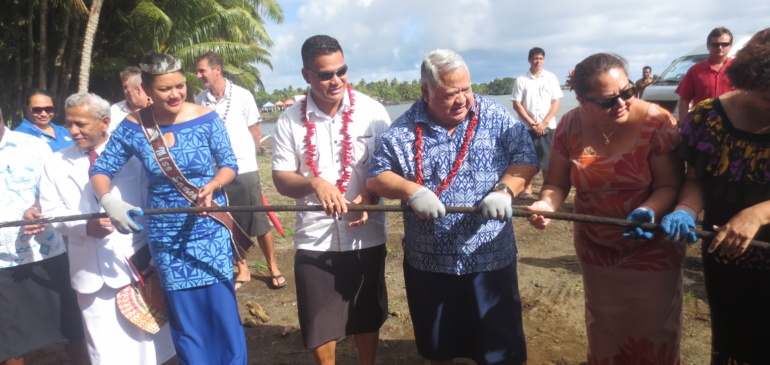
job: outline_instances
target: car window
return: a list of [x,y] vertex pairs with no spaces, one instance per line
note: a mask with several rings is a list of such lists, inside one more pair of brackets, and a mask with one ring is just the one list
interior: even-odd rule
[[678,84],[683,78],[688,69],[695,64],[704,60],[709,56],[706,54],[685,56],[675,59],[663,72],[656,83],[667,84]]

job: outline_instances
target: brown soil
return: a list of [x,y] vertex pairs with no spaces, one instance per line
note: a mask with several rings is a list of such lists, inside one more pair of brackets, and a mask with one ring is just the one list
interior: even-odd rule
[[[516,239],[519,250],[518,263],[520,289],[524,308],[523,318],[530,364],[583,364],[586,358],[586,342],[582,282],[572,243],[572,224],[564,221],[553,221],[545,231],[534,230],[523,218],[514,218]],[[289,284],[283,289],[274,290],[269,287],[270,281],[264,258],[258,248],[251,249],[249,256],[253,280],[237,291],[241,317],[245,324],[250,364],[313,364],[313,357],[302,345],[297,318],[296,299],[294,290],[292,229],[294,225],[294,213],[278,213],[287,233],[285,238],[276,234],[276,254],[279,265]],[[400,214],[390,213],[388,217],[389,231],[386,277],[389,299],[389,317],[381,329],[377,360],[378,364],[418,364],[427,363],[417,354],[407,305],[401,268],[403,256],[400,241],[404,233]],[[681,350],[682,364],[708,364],[710,345],[710,323],[698,249],[695,245],[689,249],[685,265],[684,329]],[[293,204],[293,200],[277,195],[269,175],[269,157],[259,156],[263,190],[273,205]],[[35,353],[28,357],[28,364],[56,364],[67,363],[60,346]],[[352,338],[345,338],[338,341],[337,356],[338,364],[357,364],[357,352]],[[457,364],[473,364],[472,360],[459,360]],[[539,174],[535,181],[535,191],[539,186]],[[257,303],[265,312],[254,309]],[[514,203],[524,205],[528,201],[517,201]],[[250,313],[249,308],[263,319]]]

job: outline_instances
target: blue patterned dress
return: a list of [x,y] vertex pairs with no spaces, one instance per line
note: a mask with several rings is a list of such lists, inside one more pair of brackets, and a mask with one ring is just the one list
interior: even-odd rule
[[[171,291],[209,285],[230,280],[232,276],[232,248],[229,230],[210,217],[200,217],[190,214],[164,214],[147,217],[149,243],[153,259],[164,288]],[[174,133],[175,144],[168,148],[183,175],[195,186],[203,186],[214,177],[217,167],[228,167],[237,172],[237,165],[227,132],[217,113],[213,111],[200,117],[181,123],[159,127],[163,134]],[[94,166],[92,174],[103,174],[111,178],[120,170],[130,157],[135,156],[142,162],[149,180],[146,209],[193,207],[177,190],[159,168],[140,125],[124,119],[112,134],[103,153]],[[226,200],[221,191],[216,191],[213,199],[220,205],[226,205]]]

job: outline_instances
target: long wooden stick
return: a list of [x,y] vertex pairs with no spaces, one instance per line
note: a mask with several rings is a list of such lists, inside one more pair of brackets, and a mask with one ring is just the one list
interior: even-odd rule
[[[622,219],[561,212],[530,211],[522,208],[513,207],[513,217],[528,217],[535,214],[551,219],[585,223],[589,223],[627,227],[640,227],[647,230],[662,231],[661,225],[652,223],[641,223]],[[317,211],[323,211],[323,207],[319,205],[300,206],[296,205],[275,205],[270,207],[258,206],[233,206],[148,209],[144,210],[144,215],[177,214],[208,212],[265,212],[269,211],[282,212]],[[76,215],[45,218],[30,220],[23,220],[0,222],[0,228],[19,226],[101,218],[107,218],[107,213],[92,213]],[[393,212],[399,212],[412,211],[412,207],[401,205],[347,205],[348,211]],[[446,213],[481,214],[481,209],[477,207],[462,207],[446,206]],[[716,233],[696,229],[694,231],[697,237],[708,240],[714,237]],[[753,239],[750,244],[759,248],[770,250],[770,243]]]

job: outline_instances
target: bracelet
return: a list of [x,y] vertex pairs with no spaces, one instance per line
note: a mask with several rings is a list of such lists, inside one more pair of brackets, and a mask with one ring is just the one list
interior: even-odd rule
[[212,178],[211,182],[212,181],[217,181],[215,182],[219,183],[219,188],[216,190],[221,190],[223,187],[223,183],[222,185],[221,181],[216,178]]

